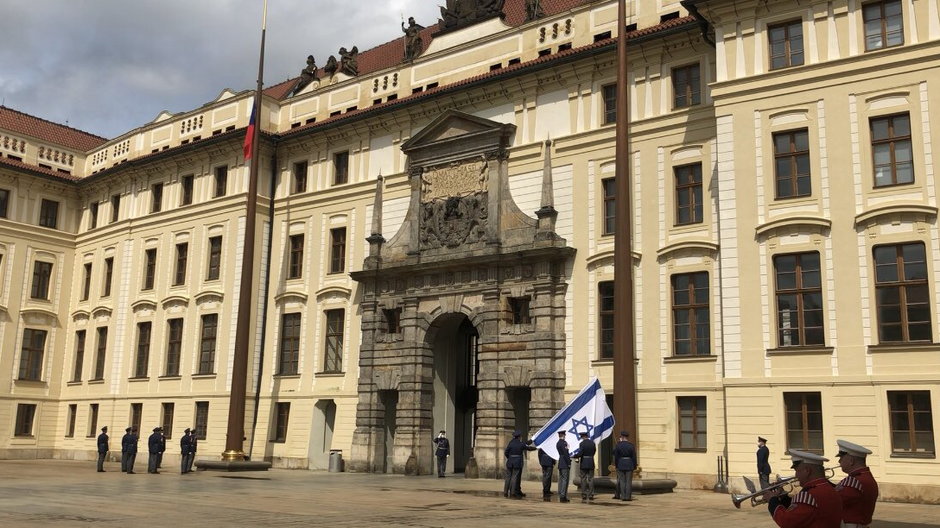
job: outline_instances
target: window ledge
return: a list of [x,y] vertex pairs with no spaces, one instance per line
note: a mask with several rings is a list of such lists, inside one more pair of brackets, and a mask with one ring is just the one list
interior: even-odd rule
[[717,355],[703,355],[699,356],[676,356],[663,358],[664,363],[686,363],[709,362],[713,362],[717,361],[718,357]]
[[146,382],[150,380],[149,376],[146,376],[142,377],[134,377],[128,378],[128,382],[133,382],[131,383],[138,382]]
[[601,358],[603,359],[598,359],[591,361],[591,365],[592,367],[597,366],[604,366],[613,365],[615,361],[611,358]]
[[28,386],[37,387],[46,387],[47,385],[46,381],[41,380],[19,379],[15,380],[16,385]]
[[104,384],[105,382],[106,381],[102,378],[100,379],[93,379],[88,381],[89,386],[90,385],[95,384]]
[[162,376],[158,377],[159,382],[160,381],[167,381],[180,380],[183,378],[179,375],[165,375],[167,376]]
[[67,386],[71,386],[69,387],[76,386],[80,386],[84,383],[80,380],[73,380],[75,381],[71,381],[67,382]]
[[778,355],[782,356],[789,355],[812,355],[816,354],[823,355],[831,355],[834,351],[834,347],[804,346],[794,346],[790,347],[780,347],[766,350],[767,355]]
[[301,374],[297,373],[299,374],[275,374],[273,377],[276,379],[299,379],[301,378]]
[[680,453],[705,453],[707,452],[707,448],[675,448],[675,452]]
[[910,342],[908,343],[897,343],[870,345],[868,347],[868,353],[874,353],[899,352],[936,352],[940,351],[940,343],[926,342]]
[[316,377],[345,377],[346,373],[344,372],[318,372],[320,373],[316,373]]
[[215,373],[204,373],[202,374],[194,374],[192,375],[192,379],[213,379],[218,375]]
[[889,458],[908,459],[923,459],[932,460],[936,459],[936,453],[892,453]]

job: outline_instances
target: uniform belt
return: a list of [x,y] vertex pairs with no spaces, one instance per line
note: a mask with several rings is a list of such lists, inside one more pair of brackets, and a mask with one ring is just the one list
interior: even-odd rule
[[510,455],[507,457],[512,458],[521,458],[522,455]]

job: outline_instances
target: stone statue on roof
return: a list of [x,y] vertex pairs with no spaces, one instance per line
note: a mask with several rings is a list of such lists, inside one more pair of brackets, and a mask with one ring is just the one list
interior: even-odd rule
[[307,57],[307,64],[300,74],[300,79],[297,84],[292,93],[293,96],[299,93],[313,81],[317,79],[318,69],[312,54]]
[[335,56],[331,55],[328,59],[323,69],[330,77],[333,77],[337,71],[339,67],[338,62]]
[[440,23],[442,30],[452,30],[494,17],[503,15],[502,9],[506,0],[447,0],[446,6],[441,6],[441,18]]
[[359,53],[358,47],[354,46],[349,52],[344,46],[339,49],[340,61],[339,71],[350,76],[357,76],[359,75],[357,58]]
[[413,17],[409,17],[407,28],[402,21],[402,30],[405,34],[404,41],[404,61],[412,61],[422,52],[423,42],[419,32],[425,28],[417,24]]
[[526,16],[525,20],[527,22],[535,20],[544,17],[545,15],[541,5],[541,0],[526,0],[525,4]]

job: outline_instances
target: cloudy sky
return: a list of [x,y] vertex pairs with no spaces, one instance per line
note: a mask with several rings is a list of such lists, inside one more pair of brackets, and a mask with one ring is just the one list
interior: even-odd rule
[[[5,106],[109,138],[115,137],[150,121],[162,111],[188,111],[214,99],[225,88],[243,90],[255,87],[263,0],[0,0],[0,98]],[[310,53],[322,64],[341,47],[367,49],[400,36],[400,17],[414,16],[424,26],[436,23],[443,0],[268,0],[265,87],[298,75]]]

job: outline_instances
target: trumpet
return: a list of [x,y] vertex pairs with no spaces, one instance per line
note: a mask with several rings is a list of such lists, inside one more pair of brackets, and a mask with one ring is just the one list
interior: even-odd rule
[[[732,501],[735,507],[740,509],[742,503],[749,500],[752,507],[767,503],[769,499],[765,498],[768,494],[775,495],[789,494],[793,489],[796,483],[796,477],[789,477],[784,479],[777,475],[777,481],[766,488],[758,490],[752,481],[746,477],[742,477],[749,492],[748,494],[732,494]],[[835,475],[835,471],[838,466],[834,466],[825,469],[827,479],[832,479]]]

